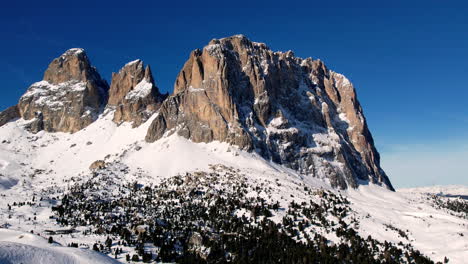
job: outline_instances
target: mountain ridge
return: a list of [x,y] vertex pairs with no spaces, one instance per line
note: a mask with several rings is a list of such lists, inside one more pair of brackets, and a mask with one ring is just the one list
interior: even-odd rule
[[[173,93],[169,96],[161,94],[155,84],[149,66],[144,67],[140,59],[127,64],[117,73],[113,74],[110,88],[90,62],[83,49],[70,49],[51,63],[45,73],[43,81],[33,84],[21,98],[16,111],[14,107],[0,113],[0,124],[19,117],[31,121],[27,128],[34,133],[44,130],[50,132],[77,132],[96,120],[104,108],[114,110],[114,123],[130,122],[135,128],[146,121],[153,115],[157,116],[150,124],[145,141],[152,142],[174,133],[196,142],[222,141],[248,151],[254,151],[266,159],[308,175],[329,180],[333,186],[341,189],[356,188],[360,182],[372,182],[393,190],[390,181],[380,166],[380,159],[352,84],[342,75],[330,70],[319,60],[296,58],[293,52],[273,52],[263,43],[253,42],[241,34],[230,37],[212,40],[202,50],[197,49],[192,52],[176,79]],[[137,95],[135,101],[132,95]]]
[[[150,252],[156,261],[184,263],[184,257],[192,264],[196,258],[202,263],[227,262],[230,258],[234,263],[261,262],[275,263],[268,256],[285,259],[284,263],[297,263],[310,256],[308,263],[321,263],[330,258],[337,262],[344,259],[354,263],[387,263],[390,258],[399,263],[431,263],[449,258],[451,263],[463,263],[467,256],[466,229],[466,202],[455,197],[433,196],[420,193],[406,193],[394,192],[373,183],[343,190],[335,189],[325,180],[302,174],[265,159],[255,152],[246,152],[225,142],[196,143],[176,134],[165,137],[151,144],[143,139],[155,115],[137,128],[128,122],[118,124],[113,121],[114,110],[106,108],[96,121],[76,133],[51,133],[43,131],[34,134],[24,129],[28,121],[21,119],[6,124],[0,130],[0,232],[6,228],[28,233],[32,230],[46,239],[52,236],[53,240],[71,247],[78,244],[82,252],[97,247],[100,252],[127,264],[126,255],[138,255],[141,261],[143,254]],[[101,166],[90,169],[90,165],[99,159]],[[112,241],[112,248],[106,246],[109,236]],[[440,241],[452,241],[441,248]],[[147,231],[148,236],[140,236],[143,229]],[[115,256],[115,251],[120,248],[124,251]],[[71,229],[71,234],[58,234]],[[285,252],[277,248],[292,249]]]

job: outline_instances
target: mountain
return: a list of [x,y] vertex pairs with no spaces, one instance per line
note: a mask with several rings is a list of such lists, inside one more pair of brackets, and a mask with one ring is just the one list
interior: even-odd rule
[[19,115],[26,120],[32,120],[28,128],[33,132],[37,132],[43,130],[50,132],[69,132],[74,133],[84,128],[96,120],[101,108],[106,103],[108,86],[106,82],[102,79],[97,71],[91,64],[83,49],[70,49],[62,55],[51,62],[44,74],[43,80],[32,84],[20,99],[18,105]]
[[380,158],[374,144],[353,86],[343,75],[331,71],[319,60],[296,58],[292,52],[273,52],[264,44],[250,41],[245,36],[240,35],[218,40],[213,40],[202,50],[194,50],[177,78],[174,89],[174,94],[163,103],[159,114],[150,126],[146,139],[149,143],[159,139],[166,133],[175,133],[196,142],[210,142],[216,140],[236,145],[243,149],[256,151],[266,158],[305,174],[330,180],[331,185],[345,189],[348,185],[355,188],[359,181],[368,181],[381,184],[392,190],[393,188],[387,176],[380,166]]
[[[254,151],[266,159],[285,166],[301,173],[330,181],[332,186],[343,189],[349,187],[356,188],[360,182],[370,182],[383,185],[393,191],[391,183],[380,165],[380,158],[375,146],[353,86],[347,78],[330,70],[319,60],[296,58],[292,52],[273,52],[265,44],[250,41],[243,34],[217,40],[213,40],[201,50],[194,50],[177,77],[172,95],[166,99],[156,86],[149,66],[145,68],[141,59],[128,63],[117,73],[113,73],[110,90],[97,72],[82,49],[71,49],[51,63],[45,73],[43,81],[33,84],[21,98],[18,106],[19,116],[26,120],[32,120],[29,129],[34,132],[42,130],[48,131],[75,132],[84,128],[94,121],[104,105],[115,110],[114,119],[115,123],[132,122],[133,126],[139,126],[157,112],[158,114],[149,127],[145,140],[152,142],[174,133],[196,142],[226,142],[248,151]],[[14,108],[2,113],[5,119],[17,116]]]
[[[250,41],[245,36],[239,35],[212,41],[203,49],[193,51],[177,77],[172,95],[161,94],[149,68],[140,59],[130,62],[112,76],[110,87],[100,76],[82,49],[71,49],[50,63],[42,81],[30,86],[18,104],[0,112],[0,262],[38,263],[37,258],[44,257],[43,263],[71,261],[101,263],[116,261],[130,263],[129,259],[164,262],[195,263],[432,263],[449,259],[451,263],[462,263],[468,256],[466,237],[468,204],[464,187],[395,191],[383,170],[353,85],[344,76],[330,70],[319,60],[296,58],[292,52],[273,52],[264,44]],[[57,243],[49,245],[44,242],[50,237]]]
[[109,94],[108,107],[115,107],[114,121],[118,123],[126,121],[129,122],[133,122],[134,126],[138,126],[145,122],[148,118],[158,110],[165,96],[160,93],[155,83],[149,66],[144,67],[142,60],[135,60],[127,64],[117,73],[113,73]]

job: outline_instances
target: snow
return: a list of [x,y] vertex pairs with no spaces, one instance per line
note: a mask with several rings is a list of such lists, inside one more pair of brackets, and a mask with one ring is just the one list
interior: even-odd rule
[[46,81],[41,81],[33,84],[29,87],[26,93],[22,96],[20,100],[28,100],[32,97],[33,102],[38,106],[43,106],[47,105],[51,108],[56,108],[61,107],[67,102],[64,97],[66,96],[68,92],[72,92],[78,94],[83,92],[87,87],[85,82],[70,81],[58,84],[52,84]]
[[2,170],[6,169],[7,165],[8,167],[9,162],[2,160],[0,160],[0,170]]
[[329,146],[335,148],[340,148],[341,144],[340,146],[339,139],[340,141],[339,135],[332,131],[329,131],[329,133],[317,133],[313,134],[313,138],[315,143],[319,146]]
[[352,86],[350,81],[343,75],[339,73],[337,73],[333,71],[330,72],[333,74],[334,81],[337,83],[338,86],[348,87]]
[[449,185],[447,186],[435,186],[425,187],[409,188],[405,188],[399,189],[396,191],[403,193],[428,193],[432,194],[451,195],[463,195],[468,196],[468,186],[458,185]]
[[124,67],[130,66],[134,64],[138,63],[142,60],[139,59],[136,59],[136,60],[131,61],[127,63]]
[[191,86],[189,86],[189,92],[202,92],[206,90],[203,88],[195,88]]
[[[103,160],[110,161],[119,159],[130,165],[131,169],[141,168],[151,174],[154,178],[171,176],[186,171],[207,168],[209,164],[221,163],[227,165],[262,171],[267,170],[272,170],[270,164],[255,154],[242,152],[226,143],[216,142],[195,144],[184,138],[175,135],[164,138],[152,144],[146,143],[144,140],[148,127],[155,116],[139,127],[133,129],[130,124],[125,123],[118,126],[112,121],[113,113],[106,113],[88,127],[73,134],[63,133],[47,133],[42,131],[34,135],[22,129],[26,121],[20,120],[9,123],[0,129],[0,139],[8,138],[9,144],[0,144],[0,158],[2,166],[1,174],[16,175],[20,180],[20,175],[34,175],[33,168],[47,171],[48,175],[37,175],[29,182],[45,186],[52,183],[57,184],[66,179],[87,171],[90,164],[97,160]],[[71,160],[74,162],[63,162]],[[93,143],[88,145],[88,141]]]
[[236,34],[236,35],[225,37],[219,39],[220,41],[232,38],[237,38],[239,39],[246,38],[245,35],[241,34]]
[[204,50],[208,52],[210,55],[218,58],[222,58],[223,56],[222,51],[223,53],[223,48],[221,44],[212,44],[205,46]]
[[349,124],[350,124],[350,122],[345,113],[340,113],[338,116],[340,120],[345,122]]
[[[256,154],[242,151],[226,143],[217,142],[205,143],[195,143],[176,135],[167,136],[153,143],[144,142],[147,130],[155,115],[139,127],[133,128],[127,122],[117,126],[113,121],[113,111],[107,111],[88,127],[73,134],[40,132],[36,134],[29,133],[22,127],[27,123],[21,119],[4,125],[0,130],[0,156],[0,225],[8,224],[10,230],[0,229],[0,258],[7,256],[13,262],[22,261],[26,263],[32,259],[56,257],[53,263],[66,263],[71,258],[77,258],[76,263],[112,263],[107,258],[97,260],[101,255],[92,252],[47,244],[43,238],[27,233],[30,229],[43,234],[43,230],[59,228],[49,218],[54,199],[41,201],[40,206],[28,206],[16,207],[11,212],[6,209],[8,204],[32,197],[42,190],[49,190],[52,196],[59,187],[66,187],[72,178],[78,180],[89,172],[89,165],[97,160],[118,161],[129,166],[129,172],[118,176],[129,182],[136,180],[145,184],[156,184],[165,178],[191,171],[209,170],[211,164],[221,164],[240,170],[250,181],[262,183],[273,188],[273,195],[264,198],[270,201],[279,201],[284,209],[292,200],[298,203],[312,199],[304,191],[304,185],[314,189],[321,188],[339,193],[319,177],[327,174],[326,166],[317,168],[318,178],[302,174],[265,160]],[[446,255],[452,263],[463,263],[468,257],[468,241],[459,235],[468,236],[468,220],[450,214],[431,205],[423,193],[466,194],[467,187],[459,186],[391,191],[373,184],[369,184],[340,193],[347,197],[360,222],[358,232],[364,237],[370,235],[378,240],[409,243],[435,261],[442,261]],[[315,145],[311,151],[328,152],[339,147],[339,136],[331,130],[327,133],[310,132]],[[67,236],[53,238],[63,244],[77,241],[89,245],[104,238],[96,236],[86,236],[73,234],[74,238]],[[397,232],[386,227],[387,224],[408,232],[409,241],[399,236]],[[284,217],[285,211],[279,211],[271,219],[278,222]],[[340,242],[335,234],[324,234],[333,243]],[[272,119],[269,128],[274,129],[274,125],[281,125],[282,119]],[[331,166],[340,166],[337,162],[322,160]],[[249,212],[237,211],[237,215],[245,215]],[[27,220],[35,215],[38,220]],[[137,180],[134,175],[142,175]],[[316,232],[322,232],[320,228],[316,228]],[[24,236],[23,240],[19,239],[20,234]]]
[[125,99],[129,100],[139,98],[143,98],[149,96],[153,88],[153,84],[145,79],[144,79],[138,83],[133,90],[132,90],[126,95]]
[[284,118],[280,116],[281,117],[277,117],[271,120],[269,124],[270,125],[274,127],[278,127],[285,123],[285,122]]
[[64,247],[56,243],[49,244],[45,238],[33,234],[4,229],[0,229],[0,263],[49,264],[49,263],[60,264],[77,263],[75,264],[86,263],[121,263],[113,259],[102,254],[89,250],[68,247]]
[[306,66],[310,64],[310,63],[314,61],[313,60],[311,57],[307,57],[309,58],[301,59],[301,63],[300,66]]
[[67,55],[75,55],[75,56],[77,55],[85,52],[84,49],[80,48],[72,48],[68,50],[61,56],[64,57]]
[[245,38],[245,35],[241,34],[236,34],[238,35],[234,35],[233,37],[238,38]]
[[[468,240],[463,238],[468,234],[467,230],[468,220],[457,217],[436,209],[427,203],[427,197],[421,196],[416,192],[392,192],[380,187],[371,184],[367,186],[361,186],[356,190],[348,190],[347,193],[353,208],[359,214],[363,215],[370,214],[370,218],[362,218],[360,224],[360,233],[366,237],[370,235],[375,238],[382,241],[386,240],[397,243],[402,240],[407,243],[408,241],[399,237],[397,233],[390,230],[385,230],[385,224],[390,224],[402,230],[408,230],[410,242],[419,250],[435,261],[442,261],[446,255],[450,260],[450,263],[463,263],[468,257]],[[464,236],[460,236],[461,232]]]

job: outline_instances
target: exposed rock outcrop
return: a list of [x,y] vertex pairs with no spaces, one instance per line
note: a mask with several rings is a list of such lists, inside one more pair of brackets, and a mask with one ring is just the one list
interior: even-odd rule
[[17,105],[10,107],[1,112],[0,113],[0,127],[11,121],[21,117],[20,116],[19,111]]
[[96,69],[91,64],[84,50],[82,49],[70,49],[62,55],[51,62],[44,75],[43,81],[37,82],[30,86],[26,92],[20,99],[18,106],[20,116],[26,120],[36,119],[30,122],[34,126],[29,126],[33,132],[37,132],[42,129],[50,132],[76,132],[87,126],[95,120],[107,100],[107,95],[108,85],[100,76]]
[[256,151],[266,158],[289,167],[302,173],[329,179],[332,185],[342,188],[356,187],[359,181],[368,181],[384,185],[393,189],[386,175],[380,167],[379,155],[375,148],[353,86],[343,75],[331,71],[319,60],[296,58],[292,52],[273,52],[265,44],[252,42],[242,35],[217,40],[213,40],[202,50],[194,50],[175,81],[174,93],[162,105],[158,115],[149,128],[146,140],[152,143],[166,134],[177,133],[196,142],[209,142],[215,140],[231,143],[244,149]]
[[103,160],[96,160],[98,161],[94,161],[89,167],[90,170],[95,170],[104,169],[106,166],[106,162]]
[[149,66],[144,67],[142,60],[136,60],[127,64],[117,73],[113,73],[112,80],[109,92],[109,97],[108,106],[116,108],[113,121],[117,123],[126,122],[133,122],[133,126],[138,126],[149,118],[160,106],[165,97],[165,96],[160,93],[155,83]]

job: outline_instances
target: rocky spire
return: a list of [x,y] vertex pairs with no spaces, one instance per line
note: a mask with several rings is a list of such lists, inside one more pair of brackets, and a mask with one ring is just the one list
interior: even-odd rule
[[42,130],[53,132],[76,132],[87,126],[94,121],[97,117],[101,108],[105,104],[107,97],[108,85],[100,76],[96,69],[91,64],[84,50],[77,48],[67,51],[59,57],[53,60],[44,74],[43,81],[32,84],[21,98],[18,104],[19,115],[26,120],[34,119],[30,124],[29,129],[34,132]]
[[380,167],[379,155],[375,148],[353,86],[343,75],[331,71],[319,60],[296,58],[292,52],[273,52],[265,44],[253,42],[241,35],[211,41],[203,50],[194,50],[175,81],[174,93],[162,105],[158,115],[149,128],[146,140],[150,142],[156,141],[166,133],[177,133],[196,142],[206,142],[217,140],[230,143],[248,150],[255,150],[264,157],[305,174],[328,179],[332,185],[342,188],[356,187],[360,181],[368,181],[383,185],[393,189],[386,175]]
[[136,60],[126,64],[118,73],[113,73],[111,85],[109,92],[109,96],[108,107],[115,107],[114,122],[118,123],[125,122],[133,122],[133,126],[138,126],[149,118],[159,107],[165,96],[161,95],[158,88],[154,83],[154,80],[149,66],[144,67],[142,60]]

